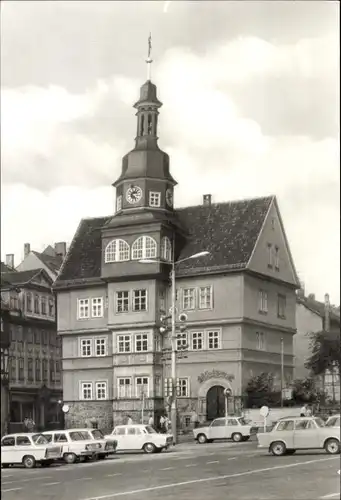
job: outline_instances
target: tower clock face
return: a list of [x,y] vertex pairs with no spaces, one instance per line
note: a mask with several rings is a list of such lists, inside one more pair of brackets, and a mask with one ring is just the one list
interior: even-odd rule
[[166,192],[166,202],[168,206],[172,207],[173,205],[173,193],[171,189],[167,189]]
[[138,186],[132,186],[126,190],[126,199],[128,203],[133,204],[134,204],[140,201],[142,197],[142,189]]

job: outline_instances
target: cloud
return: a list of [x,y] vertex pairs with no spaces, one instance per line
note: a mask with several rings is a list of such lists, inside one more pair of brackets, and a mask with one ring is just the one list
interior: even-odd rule
[[[170,154],[172,173],[179,183],[176,194],[176,205],[200,204],[203,193],[212,193],[214,201],[219,201],[277,193],[295,261],[308,289],[322,295],[328,290],[334,302],[339,300],[339,241],[336,232],[328,228],[339,227],[339,176],[338,168],[339,150],[338,140],[329,126],[332,115],[338,128],[335,110],[337,94],[332,92],[338,80],[336,61],[337,50],[332,37],[328,36],[281,44],[251,36],[213,45],[204,55],[187,48],[176,47],[166,52],[155,68],[155,80],[158,85],[159,97],[164,103],[160,118],[160,146]],[[3,211],[2,232],[7,252],[21,253],[23,241],[39,246],[54,240],[70,241],[81,217],[113,213],[113,197],[110,186],[120,173],[122,156],[132,147],[136,128],[132,105],[137,99],[138,87],[142,82],[123,74],[115,74],[108,78],[101,78],[82,93],[73,93],[56,85],[46,88],[29,86],[3,90],[1,115],[2,125]],[[12,228],[22,223],[22,206],[29,207],[25,212],[25,229],[13,235]],[[333,261],[333,266],[327,268],[326,263]]]

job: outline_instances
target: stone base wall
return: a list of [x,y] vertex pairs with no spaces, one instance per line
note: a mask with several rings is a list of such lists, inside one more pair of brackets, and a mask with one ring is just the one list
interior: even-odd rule
[[96,420],[99,428],[105,433],[110,433],[113,429],[113,418],[112,401],[89,401],[69,402],[65,401],[63,402],[69,406],[69,412],[65,414],[65,427],[68,428],[92,427],[92,419]]

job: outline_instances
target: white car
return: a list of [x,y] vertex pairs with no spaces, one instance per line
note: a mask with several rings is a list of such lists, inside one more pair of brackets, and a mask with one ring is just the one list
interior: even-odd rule
[[111,439],[105,439],[105,437],[101,430],[97,429],[86,428],[82,429],[76,429],[84,435],[85,439],[95,441],[101,443],[101,448],[96,454],[99,459],[104,459],[110,455],[116,453],[117,444],[117,440],[113,438]]
[[236,442],[246,441],[250,438],[252,426],[247,423],[243,417],[229,417],[219,418],[212,421],[211,425],[204,427],[200,427],[193,430],[194,438],[198,443],[203,444],[207,442],[213,442],[214,440],[227,439],[231,439]]
[[290,455],[294,454],[296,450],[317,449],[323,449],[330,454],[336,454],[340,453],[340,431],[333,427],[327,427],[321,418],[315,417],[287,417],[279,420],[271,432],[257,434],[258,443],[258,447],[265,448],[275,456]]
[[18,433],[4,436],[1,440],[1,464],[2,468],[7,468],[11,465],[17,464],[21,464],[26,468],[34,468],[38,462],[42,467],[48,467],[56,460],[60,459],[62,456],[62,446],[50,445],[47,439],[41,433]]
[[335,427],[340,429],[340,415],[333,415],[328,418],[326,422],[326,427]]
[[151,453],[160,452],[164,449],[168,449],[173,443],[173,436],[169,434],[158,434],[152,426],[139,424],[132,424],[130,425],[124,425],[116,426],[111,435],[105,435],[105,439],[110,439],[114,438],[117,442],[117,451],[123,451],[142,450],[146,453]]
[[102,451],[102,445],[100,441],[89,438],[77,429],[66,429],[68,430],[46,431],[42,433],[50,443],[59,444],[62,446],[62,455],[65,462],[69,464],[74,463],[82,458],[87,459],[92,459],[97,458],[98,452]]

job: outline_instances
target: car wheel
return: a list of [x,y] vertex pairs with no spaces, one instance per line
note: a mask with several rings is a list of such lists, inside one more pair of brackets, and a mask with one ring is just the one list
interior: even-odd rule
[[271,444],[270,449],[271,453],[275,456],[281,456],[285,454],[286,452],[286,447],[284,443],[282,442],[275,442]]
[[328,454],[336,454],[340,453],[340,444],[338,440],[333,438],[332,439],[328,439],[325,444],[325,449]]
[[199,434],[197,438],[199,444],[203,444],[207,442],[207,438],[205,434]]
[[292,455],[295,454],[296,450],[294,449],[289,449],[291,450],[286,450],[286,454],[288,455]]
[[242,441],[243,437],[240,433],[236,433],[232,434],[232,439],[234,442],[238,442]]
[[73,453],[65,453],[63,457],[65,462],[68,464],[74,464],[76,462],[77,458],[77,456]]
[[27,456],[24,456],[22,462],[25,468],[31,469],[36,467],[36,461],[34,457],[29,455],[25,455]]
[[146,443],[143,447],[144,452],[150,454],[155,452],[156,448],[154,444],[152,443]]

